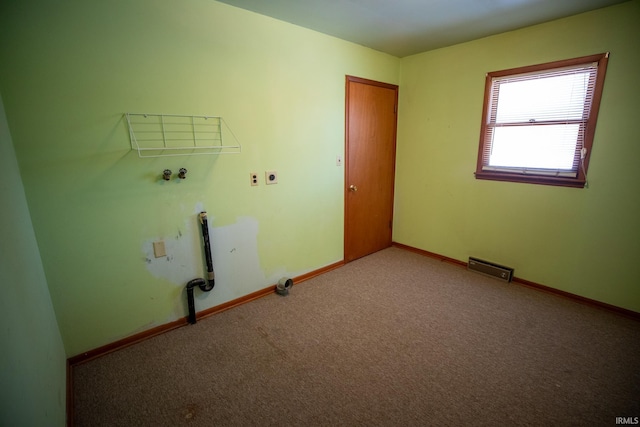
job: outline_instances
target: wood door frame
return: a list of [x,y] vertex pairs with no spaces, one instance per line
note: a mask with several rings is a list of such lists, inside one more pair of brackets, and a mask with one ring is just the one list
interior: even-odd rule
[[[393,132],[393,169],[392,173],[393,179],[392,193],[391,220],[390,229],[391,227],[391,235],[393,231],[393,202],[395,199],[395,172],[397,148],[397,115],[399,87],[398,85],[367,79],[349,75],[346,75],[345,80],[345,140],[344,163],[345,167],[344,180],[344,214],[343,261],[346,263],[352,261],[347,258],[347,250],[348,222],[347,220],[349,211],[348,203],[349,181],[350,177],[349,172],[349,137],[350,83],[358,83],[390,89],[395,92],[395,101],[396,115]],[[392,237],[390,245],[392,244]]]

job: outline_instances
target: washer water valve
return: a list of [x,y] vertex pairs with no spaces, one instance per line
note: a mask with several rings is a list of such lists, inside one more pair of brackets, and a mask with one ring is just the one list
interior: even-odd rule
[[[170,181],[171,180],[172,172],[170,169],[165,169],[162,174],[162,179],[166,181]],[[186,179],[187,169],[185,168],[180,168],[179,170],[178,177],[181,179]]]

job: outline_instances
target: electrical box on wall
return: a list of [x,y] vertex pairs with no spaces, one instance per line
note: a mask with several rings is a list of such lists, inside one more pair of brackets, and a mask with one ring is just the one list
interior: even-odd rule
[[266,171],[265,174],[265,180],[266,184],[277,184],[278,180],[277,173],[276,171]]

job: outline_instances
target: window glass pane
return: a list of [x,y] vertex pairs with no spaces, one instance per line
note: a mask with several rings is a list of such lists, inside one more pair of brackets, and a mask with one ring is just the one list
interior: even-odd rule
[[497,106],[496,123],[522,122],[553,120],[578,120],[582,119],[589,80],[590,70],[573,74],[511,82],[500,82],[499,87],[499,98]]
[[561,125],[546,125],[498,127],[494,129],[492,147],[488,166],[501,167],[533,168],[571,170],[572,168],[580,124],[563,124]]
[[486,73],[485,91],[478,158],[475,175],[477,179],[517,182],[581,188],[586,186],[586,178],[598,112],[609,54],[604,53]]

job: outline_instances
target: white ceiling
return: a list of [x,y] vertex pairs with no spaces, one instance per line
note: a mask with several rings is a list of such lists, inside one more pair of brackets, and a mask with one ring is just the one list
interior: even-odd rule
[[406,56],[544,22],[620,3],[627,0],[218,0],[225,3],[314,30],[400,57]]

